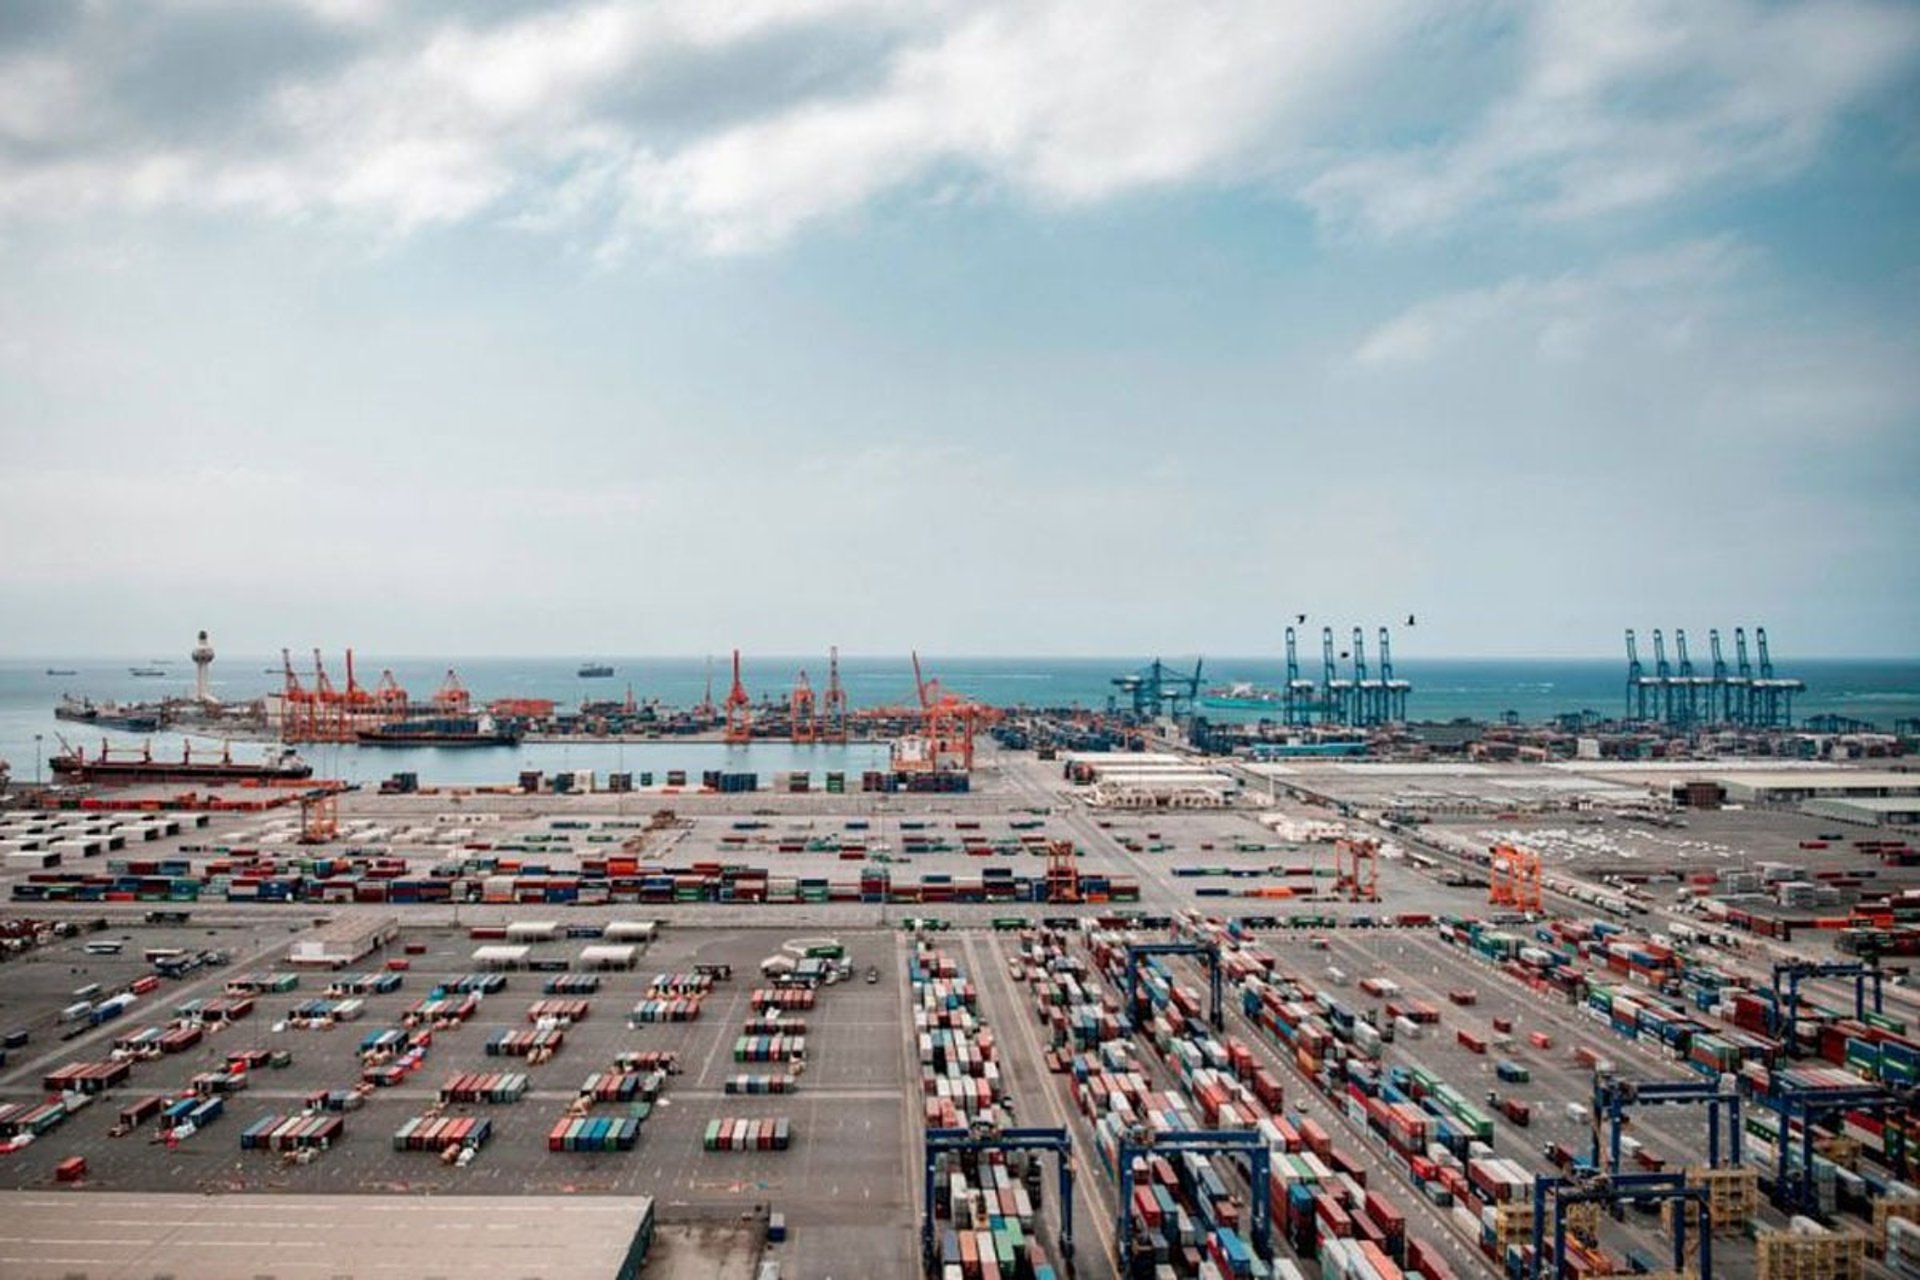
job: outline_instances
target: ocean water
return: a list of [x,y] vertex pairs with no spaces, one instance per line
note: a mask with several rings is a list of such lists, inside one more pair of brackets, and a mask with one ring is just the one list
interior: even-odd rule
[[[885,748],[664,742],[643,744],[525,744],[513,749],[407,749],[310,746],[301,750],[323,775],[370,783],[409,768],[429,780],[452,782],[509,780],[521,769],[620,771],[727,768],[769,774],[790,769],[857,771],[884,763]],[[1624,711],[1625,662],[1608,660],[1404,659],[1396,662],[1396,676],[1413,682],[1409,713],[1414,720],[1493,719],[1511,710],[1528,722],[1588,708],[1612,717]],[[0,759],[10,760],[15,780],[32,781],[36,752],[43,762],[65,740],[98,749],[101,731],[57,721],[52,710],[63,692],[105,701],[149,700],[192,692],[193,666],[182,657],[164,662],[165,678],[133,678],[127,659],[0,659]],[[702,658],[605,658],[617,671],[608,679],[580,679],[577,659],[456,659],[451,664],[478,701],[509,697],[551,697],[563,706],[624,696],[629,683],[637,699],[681,706],[699,702],[708,688],[709,664]],[[1106,707],[1118,693],[1112,681],[1143,666],[1139,660],[1088,658],[937,658],[922,664],[945,688],[997,705]],[[1777,663],[1777,674],[1802,678],[1809,688],[1794,703],[1796,717],[1834,713],[1891,729],[1897,720],[1920,717],[1920,660],[1815,660]],[[914,676],[907,657],[846,657],[841,660],[841,679],[854,706],[905,705],[915,701]],[[751,695],[784,697],[799,669],[806,668],[817,694],[826,684],[826,658],[743,658],[743,679]],[[215,694],[240,700],[280,688],[277,657],[220,657],[212,667]],[[370,687],[387,666],[416,699],[430,695],[450,669],[447,660],[356,660],[359,680]],[[1270,688],[1284,681],[1284,664],[1276,658],[1207,659],[1201,680],[1207,686],[1246,682]],[[712,698],[724,699],[732,674],[725,660],[711,663]],[[152,735],[156,754],[177,754],[181,742],[174,735]],[[138,747],[145,736],[108,733],[116,746]],[[327,668],[336,686],[344,684],[343,666],[334,657]],[[1215,719],[1256,718],[1246,713],[1208,712]],[[1167,659],[1170,667],[1192,670],[1192,660]],[[48,676],[48,667],[73,670],[73,675]],[[1317,679],[1317,658],[1302,673]]]

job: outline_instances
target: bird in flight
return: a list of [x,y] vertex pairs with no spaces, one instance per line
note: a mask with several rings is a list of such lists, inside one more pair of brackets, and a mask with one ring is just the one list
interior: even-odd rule
[[1414,614],[1408,614],[1406,625],[1410,627],[1416,625],[1416,619]]
[[1304,624],[1307,619],[1307,615],[1304,613],[1296,615],[1296,625],[1300,624]]

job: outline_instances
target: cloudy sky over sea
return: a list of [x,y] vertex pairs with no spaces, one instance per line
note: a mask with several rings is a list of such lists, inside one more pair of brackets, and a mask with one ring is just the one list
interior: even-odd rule
[[1920,6],[1894,2],[1184,4],[799,0],[642,5],[354,0],[7,0],[0,21],[0,653],[131,652],[212,626],[235,653],[350,644],[404,653],[701,653],[723,648],[1001,653],[1268,652],[1297,612],[1338,625],[1420,619],[1403,653],[1612,654],[1622,627],[1767,625],[1777,648],[1807,655],[1920,654]]

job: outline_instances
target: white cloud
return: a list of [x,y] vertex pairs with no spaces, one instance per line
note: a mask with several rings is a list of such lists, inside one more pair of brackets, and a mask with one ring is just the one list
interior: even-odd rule
[[1390,235],[1442,226],[1484,209],[1513,207],[1549,219],[1577,219],[1648,206],[1721,183],[1771,181],[1804,168],[1842,117],[1909,73],[1920,42],[1920,9],[1846,0],[1776,7],[1747,0],[1642,0],[1606,5],[1567,0],[1538,7],[1524,39],[1523,71],[1468,129],[1428,147],[1364,150],[1307,181],[1302,196],[1324,218]]
[[[482,217],[615,240],[664,236],[721,252],[758,248],[896,193],[933,200],[971,189],[1068,207],[1173,184],[1249,186],[1299,198],[1330,224],[1390,234],[1441,225],[1490,206],[1567,220],[1655,204],[1715,183],[1764,181],[1804,167],[1839,120],[1909,70],[1920,42],[1920,11],[1864,0],[1777,7],[1754,0],[1646,0],[1603,6],[1571,1],[1514,9],[1508,25],[1468,32],[1405,0],[1289,7],[1239,0],[1168,6],[1125,0],[1091,6],[1056,0],[950,0],[904,9],[869,0],[748,0],[727,4],[570,4],[489,24],[462,14],[442,22],[375,0],[297,0],[296,6],[357,46],[350,61],[263,83],[217,133],[162,140],[116,100],[112,69],[139,54],[112,42],[139,38],[95,25],[91,45],[15,62],[0,73],[0,215],[59,217],[88,206],[216,208],[295,218],[340,214],[397,231]],[[684,119],[662,113],[703,92],[715,101]],[[204,22],[224,9],[210,0],[177,0]],[[769,66],[796,73],[793,85],[767,87]],[[1452,95],[1487,105],[1464,120]],[[1435,98],[1436,65],[1450,90]]]
[[1621,256],[1590,270],[1568,272],[1544,278],[1518,277],[1485,287],[1420,301],[1368,333],[1353,352],[1353,362],[1364,367],[1420,365],[1463,348],[1495,346],[1506,351],[1530,351],[1549,361],[1583,358],[1601,335],[1652,342],[1670,350],[1687,344],[1703,313],[1721,304],[1717,288],[1732,279],[1751,256],[1736,241],[1723,238],[1687,243],[1656,252]]

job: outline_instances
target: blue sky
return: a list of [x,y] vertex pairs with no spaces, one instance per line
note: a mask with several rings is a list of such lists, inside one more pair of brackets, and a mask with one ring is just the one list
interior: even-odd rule
[[1920,9],[1908,3],[1139,4],[776,2],[630,5],[296,0],[15,1],[0,10],[0,653],[141,652],[205,625],[234,653],[327,645],[412,653],[925,651],[990,653],[1267,652],[1296,612],[1342,627],[1421,615],[1402,655],[1613,654],[1622,628],[1766,625],[1782,653],[1920,654],[1920,241]]

